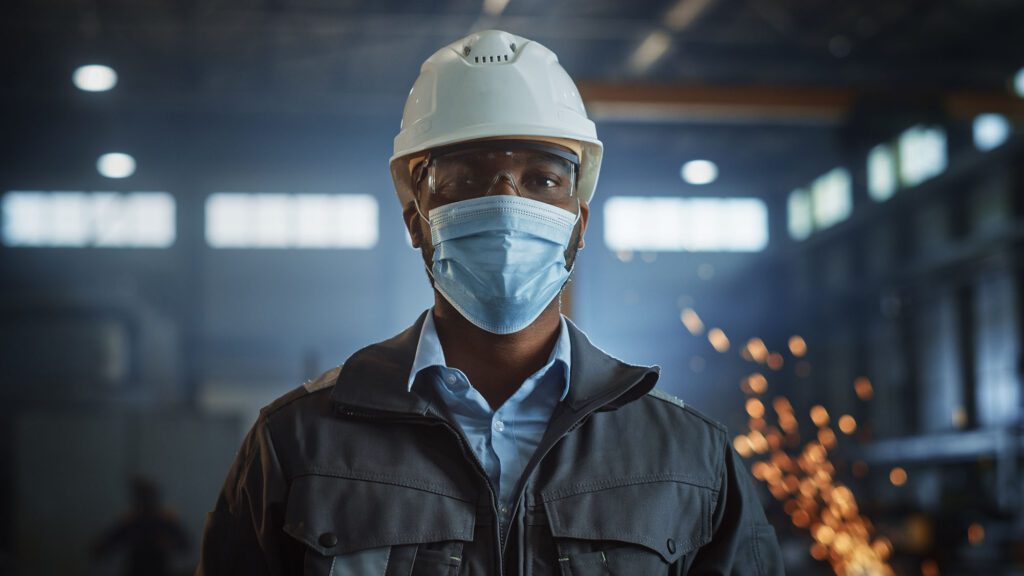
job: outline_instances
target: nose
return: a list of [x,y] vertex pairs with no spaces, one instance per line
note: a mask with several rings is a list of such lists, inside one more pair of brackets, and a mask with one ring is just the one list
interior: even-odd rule
[[497,174],[491,184],[486,195],[509,195],[516,196],[520,195],[514,178],[510,173],[503,171]]

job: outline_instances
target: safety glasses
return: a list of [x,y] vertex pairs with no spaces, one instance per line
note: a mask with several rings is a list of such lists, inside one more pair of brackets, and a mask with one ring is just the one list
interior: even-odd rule
[[432,207],[493,194],[508,193],[562,207],[575,204],[575,184],[579,161],[575,153],[561,147],[530,141],[504,141],[480,142],[436,149],[414,170],[413,179],[418,191],[428,191]]

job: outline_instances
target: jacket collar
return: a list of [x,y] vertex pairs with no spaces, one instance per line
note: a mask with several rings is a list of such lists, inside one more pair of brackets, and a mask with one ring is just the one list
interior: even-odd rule
[[[408,390],[408,377],[413,364],[417,343],[428,309],[407,329],[390,339],[359,350],[344,363],[330,395],[333,401],[343,406],[398,413],[426,414],[431,405],[428,400]],[[575,412],[583,410],[613,410],[648,393],[656,383],[661,368],[630,365],[609,355],[591,343],[583,332],[567,319],[571,350],[571,385],[564,403]]]

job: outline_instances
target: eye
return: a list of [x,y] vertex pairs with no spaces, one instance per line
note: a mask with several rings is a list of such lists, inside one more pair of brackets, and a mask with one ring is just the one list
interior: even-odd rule
[[562,179],[553,174],[541,172],[531,172],[523,176],[523,185],[532,190],[551,190],[560,188],[562,185]]

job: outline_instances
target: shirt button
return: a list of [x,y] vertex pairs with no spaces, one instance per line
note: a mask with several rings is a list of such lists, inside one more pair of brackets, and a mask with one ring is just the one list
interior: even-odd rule
[[451,384],[455,384],[457,377],[453,374],[448,374],[446,377],[447,382]]
[[504,422],[500,420],[496,420],[494,423],[494,429],[498,432],[503,432],[505,428],[505,426]]
[[509,512],[507,507],[503,506],[500,509],[500,513],[503,515],[507,515],[508,513]]

